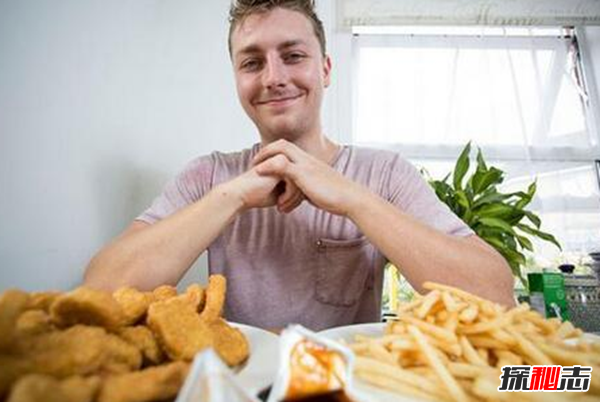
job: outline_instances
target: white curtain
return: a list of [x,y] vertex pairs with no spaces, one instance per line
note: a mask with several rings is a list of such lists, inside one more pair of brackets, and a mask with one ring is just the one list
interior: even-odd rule
[[483,25],[560,26],[600,25],[600,1],[596,0],[338,0],[338,28],[345,30],[358,26],[389,25]]
[[[583,82],[577,62],[580,56],[573,31],[567,30],[565,35],[536,36],[527,28],[528,35],[512,35],[507,28],[502,35],[487,35],[483,27],[478,35],[409,35],[354,35],[355,99],[353,141],[360,144],[396,149],[418,165],[426,167],[436,178],[441,178],[452,169],[455,159],[466,142],[482,147],[487,159],[507,172],[506,191],[522,190],[536,178],[538,183],[538,193],[532,208],[542,215],[543,229],[555,234],[565,249],[581,254],[594,250],[600,245],[600,196],[593,162],[600,154],[597,131],[592,128],[591,94]],[[558,250],[547,244],[540,242],[537,255],[549,257],[542,264],[555,265]]]

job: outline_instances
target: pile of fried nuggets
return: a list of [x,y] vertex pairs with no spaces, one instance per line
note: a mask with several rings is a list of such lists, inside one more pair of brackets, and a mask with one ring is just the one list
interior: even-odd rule
[[184,293],[178,294],[173,286],[161,286],[150,292],[142,292],[130,287],[122,288],[112,294],[83,287],[64,293],[53,292],[27,293],[11,289],[0,296],[0,401],[17,402],[43,401],[78,402],[138,402],[170,400],[176,396],[186,376],[190,362],[196,353],[208,347],[213,347],[220,357],[231,367],[239,365],[249,357],[249,346],[245,336],[237,329],[230,326],[221,316],[225,298],[226,282],[223,276],[211,275],[206,290],[196,284],[190,286]]

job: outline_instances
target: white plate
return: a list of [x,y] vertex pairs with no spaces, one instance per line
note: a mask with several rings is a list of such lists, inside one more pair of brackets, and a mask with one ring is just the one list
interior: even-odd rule
[[[351,343],[355,341],[355,336],[360,335],[370,337],[381,337],[387,324],[383,323],[369,323],[367,324],[360,324],[338,327],[333,328],[319,332],[319,334],[333,340]],[[361,396],[366,395],[365,400],[371,402],[421,402],[421,400],[411,396],[401,396],[397,393],[393,393],[377,388],[355,377],[354,382],[356,388],[360,393]],[[588,333],[584,333],[581,339],[590,342],[600,342],[600,336]],[[567,344],[575,344],[575,340],[568,340]]]
[[329,339],[338,341],[342,340],[348,342],[353,342],[356,335],[362,335],[372,337],[379,337],[383,335],[386,324],[384,323],[367,323],[365,324],[359,324],[337,327],[332,328],[319,332],[319,335],[324,336]]
[[[343,341],[349,343],[354,342],[356,336],[359,335],[370,337],[381,337],[384,333],[384,329],[387,324],[383,323],[368,323],[366,324],[358,324],[333,328],[319,332],[319,335],[337,341]],[[421,400],[411,396],[404,396],[377,388],[354,376],[354,386],[362,400],[369,402],[421,402]]]
[[237,375],[237,378],[244,389],[255,395],[261,390],[269,386],[274,380],[276,375],[279,353],[279,337],[275,334],[259,328],[237,323],[229,323],[233,326],[241,330],[248,340],[250,348],[250,354],[248,360]]

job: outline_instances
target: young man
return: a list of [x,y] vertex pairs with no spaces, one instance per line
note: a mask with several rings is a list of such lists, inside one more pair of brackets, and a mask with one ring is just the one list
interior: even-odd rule
[[209,249],[209,272],[224,274],[228,280],[226,315],[227,319],[267,328],[280,328],[294,321],[316,330],[328,327],[379,320],[383,269],[386,259],[394,263],[418,291],[426,280],[451,284],[507,305],[513,304],[511,272],[502,257],[478,237],[442,204],[413,167],[395,153],[335,144],[322,133],[320,110],[324,90],[330,83],[331,61],[326,54],[323,27],[315,13],[313,0],[240,0],[231,5],[229,46],[240,102],[260,133],[261,143],[237,153],[215,153],[195,159],[133,224],[92,260],[86,273],[86,285],[109,289],[128,284],[146,290],[162,284],[176,284],[201,253]]

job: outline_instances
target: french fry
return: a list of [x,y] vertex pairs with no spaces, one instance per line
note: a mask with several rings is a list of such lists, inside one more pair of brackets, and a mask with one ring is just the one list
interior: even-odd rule
[[444,290],[441,297],[447,311],[451,313],[456,311],[460,308],[458,304],[454,298],[449,292],[445,291]]
[[[593,373],[600,372],[600,342],[583,341],[582,331],[568,322],[563,323],[558,319],[545,319],[525,304],[509,309],[466,292],[446,285],[427,283],[423,287],[431,292],[410,303],[400,305],[398,321],[388,322],[384,336],[371,338],[365,336],[351,346],[357,355],[356,376],[373,385],[417,398],[444,401],[517,401],[528,402],[600,400],[600,376],[592,375],[589,393],[498,392],[502,367],[508,365],[573,365],[592,366]],[[574,346],[564,341],[577,341]]]
[[462,336],[459,338],[465,360],[469,363],[476,366],[484,367],[488,366],[487,362],[482,359],[480,355],[479,355],[465,336]]
[[366,371],[357,370],[357,374],[359,377],[372,384],[380,386],[382,388],[397,392],[402,394],[414,396],[421,399],[434,401],[439,400],[435,396],[428,394],[417,389],[408,384],[401,382],[394,378],[390,378],[385,375],[379,375]]
[[458,317],[459,320],[464,323],[470,323],[474,321],[477,317],[479,312],[479,307],[476,305],[471,305],[473,306],[469,306],[461,311]]
[[423,299],[421,305],[417,308],[415,312],[415,316],[421,319],[425,318],[433,306],[440,298],[440,292],[436,290],[433,290],[426,295]]
[[404,321],[412,325],[417,327],[424,332],[441,340],[450,343],[457,343],[458,340],[455,334],[442,328],[441,328],[429,323],[421,321],[416,318],[408,316],[401,316],[400,320]]
[[468,397],[464,391],[447,369],[438,356],[436,350],[429,345],[422,332],[415,326],[409,326],[408,330],[414,338],[422,352],[425,356],[428,362],[437,374],[454,401],[462,402],[463,401],[468,401]]
[[443,397],[443,393],[438,388],[436,382],[432,381],[425,376],[413,373],[409,370],[405,370],[396,366],[383,363],[371,358],[357,357],[355,361],[355,370],[375,375],[393,379],[395,382],[400,383],[413,388],[432,397]]

